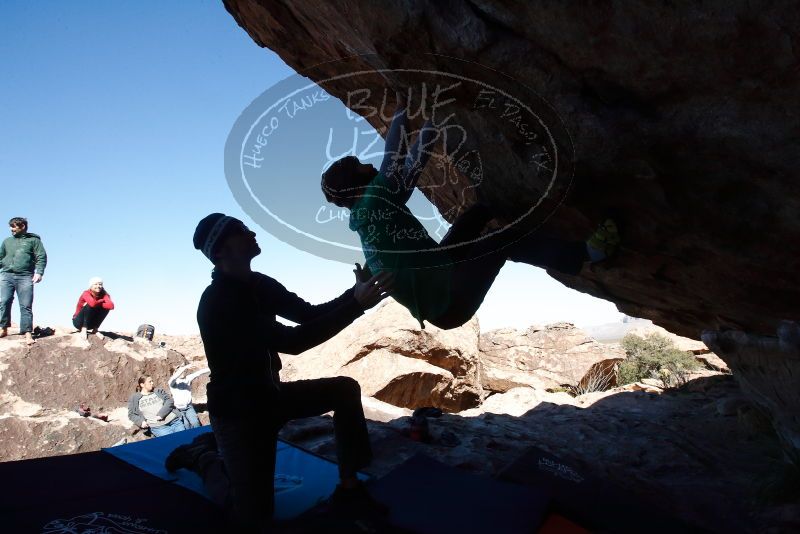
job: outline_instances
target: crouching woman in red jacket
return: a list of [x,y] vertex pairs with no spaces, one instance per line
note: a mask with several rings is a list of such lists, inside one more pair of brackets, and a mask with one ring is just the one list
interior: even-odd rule
[[79,335],[86,341],[90,332],[102,339],[104,337],[98,330],[109,311],[114,309],[114,304],[110,296],[104,289],[102,279],[98,277],[92,277],[89,282],[89,288],[80,295],[73,318],[73,324],[75,328],[79,330]]

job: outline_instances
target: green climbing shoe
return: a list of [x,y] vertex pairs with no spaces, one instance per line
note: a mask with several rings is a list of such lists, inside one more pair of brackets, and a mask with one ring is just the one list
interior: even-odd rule
[[620,238],[617,225],[614,220],[609,218],[604,221],[589,238],[586,242],[589,247],[602,254],[602,259],[606,259],[615,253],[620,243]]

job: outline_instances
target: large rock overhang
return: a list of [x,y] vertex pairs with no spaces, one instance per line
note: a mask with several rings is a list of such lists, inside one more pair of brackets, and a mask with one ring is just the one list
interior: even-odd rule
[[[585,237],[606,214],[613,214],[624,230],[624,243],[618,254],[607,262],[585,267],[577,277],[550,273],[569,287],[612,301],[625,314],[648,318],[671,331],[697,339],[701,330],[738,330],[773,335],[780,320],[800,317],[799,271],[800,203],[800,70],[798,63],[800,12],[787,3],[758,8],[746,3],[673,3],[647,7],[623,2],[572,7],[559,3],[470,1],[426,2],[223,0],[227,9],[258,45],[272,49],[292,68],[318,82],[355,69],[457,70],[460,60],[475,62],[508,75],[544,100],[561,122],[568,136],[554,137],[570,160],[562,166],[570,175],[569,194],[546,221],[544,230],[566,237]],[[543,184],[518,178],[527,153],[517,145],[497,136],[498,121],[471,122],[469,109],[460,109],[460,118],[489,149],[484,151],[485,190],[495,209],[510,222]],[[448,219],[458,213],[453,204],[464,183],[453,183],[449,189],[425,189],[437,180],[436,172],[426,172],[419,186]],[[329,93],[345,100],[349,84],[343,81],[322,84]],[[413,86],[419,79],[394,72],[394,82]],[[374,76],[374,105],[386,81]],[[368,120],[379,129],[386,124],[377,116]]]

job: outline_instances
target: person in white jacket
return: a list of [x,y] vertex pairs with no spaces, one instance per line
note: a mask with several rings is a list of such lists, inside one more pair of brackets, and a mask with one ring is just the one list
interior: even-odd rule
[[191,384],[194,379],[211,371],[207,367],[196,371],[183,378],[180,377],[184,372],[191,367],[191,364],[179,366],[170,378],[168,383],[175,407],[179,412],[186,428],[194,428],[202,426],[192,403],[192,393]]

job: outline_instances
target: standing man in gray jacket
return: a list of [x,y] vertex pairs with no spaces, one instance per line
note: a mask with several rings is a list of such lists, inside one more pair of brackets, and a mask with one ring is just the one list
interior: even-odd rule
[[0,244],[0,338],[7,336],[11,317],[11,309],[15,291],[19,300],[20,316],[20,333],[24,335],[28,345],[35,343],[32,337],[33,323],[32,309],[33,297],[33,284],[41,282],[47,262],[46,252],[39,236],[28,232],[28,221],[21,217],[14,217],[9,222],[12,235]]

